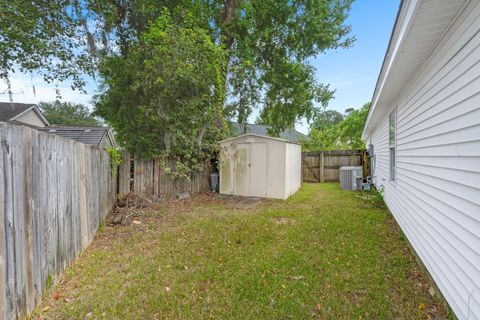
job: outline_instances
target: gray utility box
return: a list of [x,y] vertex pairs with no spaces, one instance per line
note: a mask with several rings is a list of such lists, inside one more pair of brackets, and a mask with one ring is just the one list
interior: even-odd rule
[[361,186],[363,182],[363,168],[360,166],[346,166],[340,168],[340,183],[341,189],[346,190],[358,190]]

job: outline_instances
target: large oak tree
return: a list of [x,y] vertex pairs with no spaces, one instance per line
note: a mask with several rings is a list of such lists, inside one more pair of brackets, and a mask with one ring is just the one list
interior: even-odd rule
[[[224,88],[220,91],[215,78],[215,106],[220,98],[221,108],[206,108],[204,98],[200,109],[208,113],[208,128],[221,127],[224,119],[234,118],[244,123],[255,108],[260,109],[260,122],[272,125],[273,135],[293,126],[301,118],[311,120],[320,108],[324,107],[334,94],[328,85],[317,81],[314,67],[309,63],[310,59],[328,50],[349,47],[354,40],[350,35],[350,26],[345,24],[352,0],[97,0],[33,1],[13,0],[3,3],[0,39],[6,41],[0,50],[3,55],[2,66],[4,78],[17,67],[24,71],[41,70],[47,80],[74,77],[74,86],[81,88],[83,84],[79,75],[83,72],[92,72],[92,63],[98,63],[103,90],[98,102],[97,111],[119,132],[132,129],[131,136],[136,134],[139,140],[146,137],[137,134],[137,129],[116,121],[122,117],[129,119],[131,109],[141,109],[144,101],[154,101],[158,93],[154,90],[143,90],[142,94],[130,89],[158,84],[138,80],[153,78],[151,73],[167,82],[174,80],[162,94],[174,92],[178,101],[178,110],[169,109],[172,113],[177,112],[180,118],[187,119],[188,113],[182,114],[182,110],[190,110],[192,91],[185,90],[187,82],[178,81],[178,77],[168,78],[168,74],[178,61],[174,59],[151,58],[145,55],[146,50],[158,54],[169,54],[167,46],[193,48],[201,56],[204,70],[198,69],[198,64],[193,64],[199,74],[208,74],[220,68]],[[146,153],[156,155],[159,146],[167,147],[170,133],[179,136],[192,133],[196,142],[206,124],[202,121],[189,121],[189,126],[175,133],[176,128],[184,128],[173,122],[163,122],[164,126],[170,126],[162,135],[149,142],[156,147]],[[189,35],[154,44],[145,40],[166,11],[173,27]],[[143,124],[152,129],[157,123],[156,112],[144,113]],[[108,94],[122,94],[121,83],[131,95],[129,100],[118,98],[114,104]],[[205,40],[206,35],[212,45],[222,52],[222,65]],[[185,67],[196,58],[183,52],[179,57]],[[124,74],[112,71],[115,66],[125,66]],[[178,149],[189,140],[179,140]],[[202,39],[200,47],[195,47],[198,39]],[[130,144],[125,133],[124,143]]]

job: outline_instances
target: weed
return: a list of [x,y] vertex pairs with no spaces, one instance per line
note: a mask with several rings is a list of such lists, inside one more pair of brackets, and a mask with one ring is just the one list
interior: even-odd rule
[[98,227],[97,233],[103,233],[105,231],[106,225],[105,219],[101,221]]
[[360,191],[358,197],[366,201],[373,206],[377,208],[386,208],[384,201],[384,190],[383,186],[382,186],[378,188],[378,189],[374,187],[369,191]]
[[53,274],[49,273],[47,277],[46,288],[48,290],[53,286],[54,282],[54,278]]

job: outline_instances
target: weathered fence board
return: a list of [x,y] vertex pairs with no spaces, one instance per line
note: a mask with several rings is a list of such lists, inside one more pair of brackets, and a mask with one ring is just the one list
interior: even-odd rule
[[304,182],[339,182],[339,169],[343,166],[363,166],[366,158],[366,150],[322,150],[324,151],[304,152],[302,154],[302,177]]
[[131,161],[130,154],[127,152],[122,152],[121,164],[120,165],[118,169],[118,182],[119,186],[118,187],[119,195],[121,195],[130,192],[131,188]]
[[17,319],[25,317],[41,300],[41,296],[50,278],[55,278],[64,270],[93,239],[97,228],[114,204],[116,196],[116,176],[111,170],[109,156],[105,150],[89,146],[58,136],[38,131],[28,127],[9,124],[0,122],[0,319]]
[[5,214],[6,210],[5,205],[7,197],[6,191],[4,186],[7,182],[5,172],[6,172],[7,158],[6,148],[4,145],[4,139],[0,139],[0,149],[3,153],[0,153],[0,316],[6,316],[7,312],[7,304],[6,293],[8,287],[6,281],[6,241],[5,236],[6,232],[6,228],[5,228],[7,220]]
[[[123,153],[122,158],[123,160],[119,167],[119,193],[122,194],[128,192],[136,192],[144,194],[174,196],[183,192],[188,192],[192,194],[206,192],[210,191],[209,176],[211,172],[211,168],[207,166],[203,171],[195,173],[189,178],[175,178],[170,174],[165,172],[162,168],[160,160],[141,160],[135,159],[132,168],[130,160],[133,158],[127,153]],[[175,162],[170,160],[166,164],[173,172],[175,169]]]
[[142,160],[134,159],[134,179],[133,186],[135,192],[143,194],[153,194],[154,166],[154,160]]

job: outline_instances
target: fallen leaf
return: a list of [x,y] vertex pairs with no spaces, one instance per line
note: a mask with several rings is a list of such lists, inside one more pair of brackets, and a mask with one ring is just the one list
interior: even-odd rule
[[165,287],[166,292],[170,292],[171,290],[171,288],[169,287]]
[[137,220],[133,220],[132,223],[136,225],[139,225],[143,223]]
[[436,295],[435,294],[435,289],[432,287],[430,287],[429,290],[429,294],[432,296]]
[[57,299],[61,298],[61,295],[58,291],[53,293],[53,299],[55,300],[59,300]]
[[50,306],[46,306],[41,310],[44,312],[48,311],[50,308]]

